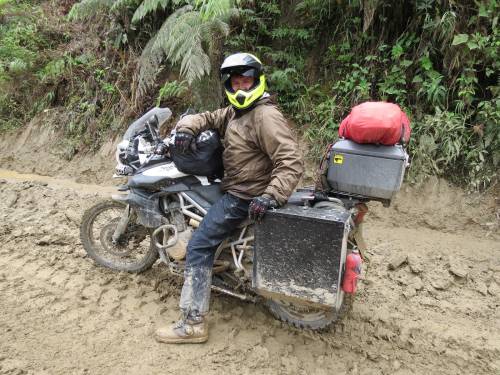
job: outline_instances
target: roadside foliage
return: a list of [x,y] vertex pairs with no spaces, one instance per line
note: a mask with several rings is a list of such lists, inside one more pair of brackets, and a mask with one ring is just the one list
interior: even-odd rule
[[500,6],[495,0],[450,2],[444,1],[317,0],[265,1],[239,0],[72,0],[22,1],[0,0],[0,130],[16,129],[47,108],[61,111],[64,121],[58,124],[68,144],[68,156],[97,148],[102,140],[125,126],[126,122],[153,105],[167,105],[182,113],[188,106],[198,110],[210,110],[224,104],[218,78],[218,67],[224,56],[237,51],[253,52],[264,61],[270,92],[278,94],[278,101],[309,144],[308,158],[317,161],[326,144],[336,139],[339,123],[354,105],[367,100],[384,100],[398,103],[411,117],[413,132],[409,147],[411,158],[410,181],[418,181],[430,175],[443,176],[457,184],[481,190],[495,184],[500,160],[499,37],[498,17]]

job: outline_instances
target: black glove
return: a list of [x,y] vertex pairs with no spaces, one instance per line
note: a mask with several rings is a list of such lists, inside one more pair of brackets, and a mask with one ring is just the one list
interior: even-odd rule
[[168,146],[163,142],[159,142],[154,151],[154,154],[158,155],[162,155],[165,154],[168,149]]
[[175,134],[175,148],[182,154],[183,154],[187,153],[190,148],[191,145],[194,140],[194,136],[188,133],[179,132]]
[[271,208],[276,208],[278,205],[275,199],[267,195],[263,195],[258,197],[253,198],[249,206],[249,218],[255,221],[260,222],[268,209]]

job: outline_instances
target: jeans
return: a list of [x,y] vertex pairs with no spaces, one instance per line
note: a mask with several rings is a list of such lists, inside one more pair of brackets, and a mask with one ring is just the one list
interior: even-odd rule
[[180,303],[180,308],[185,316],[202,316],[207,314],[209,309],[211,282],[215,251],[223,240],[236,229],[241,222],[248,217],[248,208],[250,201],[242,199],[228,193],[226,193],[208,210],[199,227],[194,233],[187,247],[186,265],[184,275],[184,283],[181,294]]

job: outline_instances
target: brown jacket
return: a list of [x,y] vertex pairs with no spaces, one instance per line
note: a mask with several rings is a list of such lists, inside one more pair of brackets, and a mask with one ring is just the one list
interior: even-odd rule
[[251,199],[256,196],[267,194],[275,198],[280,205],[285,203],[296,186],[303,172],[303,166],[299,153],[298,146],[282,114],[269,98],[261,98],[252,109],[244,112],[236,111],[230,106],[211,112],[206,112],[195,115],[186,116],[177,123],[177,131],[189,133],[195,135],[207,129],[217,129],[223,140],[224,149],[223,158],[225,175],[222,181],[223,189],[243,199]]

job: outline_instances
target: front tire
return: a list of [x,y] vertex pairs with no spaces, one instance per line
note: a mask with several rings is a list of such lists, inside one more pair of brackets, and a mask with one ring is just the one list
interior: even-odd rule
[[97,263],[105,267],[120,271],[125,271],[135,273],[139,273],[151,268],[159,256],[158,252],[151,240],[149,231],[144,227],[134,222],[133,217],[128,225],[126,231],[119,243],[113,245],[111,237],[126,206],[119,202],[111,200],[106,200],[97,204],[85,211],[80,228],[80,238],[83,246],[88,255]]

